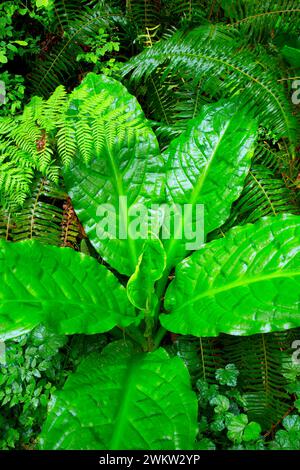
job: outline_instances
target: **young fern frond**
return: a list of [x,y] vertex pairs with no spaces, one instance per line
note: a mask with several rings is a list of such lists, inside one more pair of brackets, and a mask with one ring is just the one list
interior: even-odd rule
[[[161,41],[129,61],[124,67],[123,75],[131,74],[131,83],[140,83],[144,80],[148,81],[155,71],[159,69],[163,71],[161,80],[176,78],[180,88],[180,80],[191,81],[194,87],[199,86],[202,93],[208,86],[212,97],[217,96],[229,97],[243,90],[244,97],[252,104],[255,114],[261,125],[272,131],[274,136],[285,139],[286,145],[291,157],[295,156],[295,147],[298,141],[297,130],[297,119],[293,116],[290,100],[286,95],[284,85],[278,81],[281,77],[276,59],[261,52],[260,62],[250,50],[240,48],[240,42],[234,34],[230,34],[224,27],[208,26],[203,26],[188,32],[179,31],[170,38]],[[215,77],[213,87],[210,82],[211,77]],[[216,78],[219,82],[216,87]]]
[[161,10],[162,6],[160,0],[126,0],[126,14],[130,22],[134,24],[137,29],[140,36],[144,38],[146,43],[150,43],[150,45],[155,38],[156,34],[161,22]]
[[53,140],[53,134],[61,121],[66,109],[66,93],[63,87],[59,87],[50,98],[46,102],[39,98],[35,98],[26,106],[22,115],[16,116],[14,120],[3,118],[0,119],[0,156],[2,163],[0,170],[0,191],[2,204],[6,204],[14,206],[22,205],[30,191],[31,186],[35,173],[39,172],[53,182],[57,182],[59,171],[56,160],[55,153],[55,143]]

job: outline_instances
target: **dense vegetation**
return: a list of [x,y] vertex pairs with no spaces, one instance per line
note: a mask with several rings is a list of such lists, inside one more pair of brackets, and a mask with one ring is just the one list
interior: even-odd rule
[[[300,225],[299,206],[300,2],[291,0],[110,0],[14,0],[0,3],[0,100],[0,172],[0,449],[300,449]],[[188,234],[163,236],[161,207],[174,204],[204,205],[204,238],[200,246],[190,247]],[[114,229],[119,235],[136,205],[142,206],[153,223],[146,237],[112,237]],[[108,237],[99,232],[99,206],[118,212],[115,222],[107,227]],[[178,223],[175,212],[169,215],[172,228]],[[181,233],[188,216],[184,214],[180,224]],[[121,202],[127,196],[126,208]]]

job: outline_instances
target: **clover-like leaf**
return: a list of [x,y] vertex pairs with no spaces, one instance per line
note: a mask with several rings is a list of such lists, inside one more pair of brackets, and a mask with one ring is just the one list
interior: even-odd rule
[[234,364],[227,364],[224,369],[217,369],[216,374],[216,378],[221,385],[225,385],[233,387],[235,387],[237,383],[237,378],[239,374],[239,372]]

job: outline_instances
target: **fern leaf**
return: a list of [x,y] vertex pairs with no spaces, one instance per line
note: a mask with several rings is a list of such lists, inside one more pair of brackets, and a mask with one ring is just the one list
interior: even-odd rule
[[249,336],[250,337],[236,337],[225,335],[221,338],[224,348],[224,360],[228,363],[234,363],[240,372],[239,379],[239,385],[242,392],[247,403],[247,409],[250,419],[259,422],[265,431],[284,416],[290,406],[290,398],[286,390],[288,381],[283,374],[283,363],[291,357],[291,350],[292,338],[295,333],[291,330],[290,332],[283,332]]
[[43,177],[38,177],[33,182],[30,189],[30,196],[26,197],[22,207],[14,212],[10,212],[0,207],[0,238],[16,242],[27,239],[38,239],[43,243],[78,248],[81,238],[83,237],[79,223],[70,202],[61,186],[52,183]]
[[211,383],[215,383],[215,373],[217,369],[223,367],[224,363],[223,364],[221,345],[217,338],[198,338],[190,336],[184,336],[176,335],[176,338],[173,344],[173,349],[177,355],[183,359],[190,372],[193,384],[195,384],[198,379],[203,379]]
[[282,180],[275,177],[272,171],[260,165],[253,165],[247,177],[244,189],[240,197],[236,202],[233,207],[229,221],[225,225],[222,229],[223,232],[236,225],[241,225],[247,223],[253,223],[262,217],[269,215],[277,215],[281,213],[299,213],[299,209],[295,200],[295,195],[293,191],[287,188]]
[[295,148],[298,142],[297,131],[298,122],[293,115],[290,100],[286,95],[282,83],[278,81],[281,77],[277,62],[269,55],[261,53],[260,62],[250,50],[241,49],[237,36],[228,32],[224,27],[208,26],[203,26],[188,32],[177,32],[171,38],[161,41],[132,59],[124,67],[123,75],[131,73],[131,82],[140,83],[143,79],[147,81],[160,67],[163,71],[161,80],[181,77],[204,90],[212,76],[218,79],[218,87],[210,89],[212,95],[231,96],[243,89],[245,97],[253,104],[254,112],[262,125],[273,132],[277,139],[282,138],[286,139],[287,147],[291,146],[290,153],[292,158],[295,154]]
[[92,156],[92,146],[93,146],[91,129],[87,120],[81,119],[75,126],[75,133],[76,137],[77,147],[84,161],[85,161],[87,164]]
[[92,132],[94,148],[95,148],[96,155],[99,156],[101,153],[104,147],[105,141],[105,126],[104,122],[102,118],[98,118],[98,119],[93,120],[91,128]]
[[256,41],[268,41],[272,37],[279,33],[291,33],[298,30],[300,22],[300,8],[298,0],[269,0],[262,2],[258,0],[226,0],[221,3],[225,10],[225,14],[230,18],[232,27],[240,29],[242,35],[248,38],[251,38]]
[[76,152],[76,145],[75,134],[72,123],[67,118],[59,122],[59,129],[56,135],[57,141],[57,146],[58,154],[64,166],[68,166]]

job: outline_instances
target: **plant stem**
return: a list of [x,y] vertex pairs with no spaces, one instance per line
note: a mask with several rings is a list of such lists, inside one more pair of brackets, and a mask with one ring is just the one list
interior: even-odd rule
[[[156,290],[156,294],[158,298],[158,303],[154,312],[154,321],[156,325],[158,321],[158,316],[161,310],[162,304],[163,295],[169,278],[170,270],[167,266],[166,268],[161,279],[158,281]],[[153,340],[153,348],[154,350],[158,348],[162,340],[167,332],[167,330],[161,326],[160,326]]]
[[158,331],[153,341],[153,348],[154,350],[158,348],[159,347],[161,342],[165,335],[166,335],[167,331],[164,327],[161,326]]
[[170,270],[169,268],[166,268],[164,273],[161,279],[158,281],[156,290],[156,294],[158,299],[158,303],[154,313],[154,316],[155,322],[161,310],[162,300],[165,289],[169,278]]
[[145,339],[141,333],[136,327],[133,327],[130,329],[134,331],[129,332],[128,329],[117,326],[117,328],[123,332],[123,336],[125,337],[127,336],[136,343],[140,346],[141,346],[144,351],[145,349],[147,344]]

